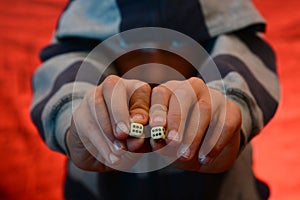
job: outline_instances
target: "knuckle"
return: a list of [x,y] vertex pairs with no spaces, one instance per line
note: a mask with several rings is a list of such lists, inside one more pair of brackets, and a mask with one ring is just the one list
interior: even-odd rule
[[161,96],[166,94],[169,93],[169,89],[166,87],[161,85],[159,86],[158,86],[152,89],[152,95],[157,96]]
[[197,77],[193,77],[188,80],[189,82],[192,86],[197,88],[196,91],[197,89],[197,94],[198,98],[200,96],[207,95],[209,93],[209,89],[203,79]]
[[182,98],[187,98],[191,96],[189,90],[188,90],[184,88],[179,88],[175,90],[174,93],[174,94],[176,97],[181,99]]
[[201,85],[205,85],[206,86],[205,82],[201,79],[197,77],[191,77],[189,80],[190,83],[192,84]]
[[166,86],[170,87],[175,86],[182,82],[183,81],[174,80],[170,80],[165,83],[163,84]]
[[235,132],[236,132],[238,126],[236,122],[234,121],[236,120],[226,120],[226,121],[223,126],[223,134],[229,134],[229,133],[231,134]]
[[151,86],[148,84],[144,84],[144,86],[143,86],[145,91],[150,93],[151,91]]
[[190,82],[184,81],[179,87],[175,89],[174,94],[175,96],[181,100],[188,100],[192,102],[196,102],[197,98],[197,95],[194,89],[193,90],[193,86],[189,83]]
[[150,93],[151,89],[150,85],[146,83],[140,83],[142,84],[138,84],[138,89],[143,93]]
[[108,75],[110,76],[106,77],[102,84],[103,85],[103,89],[105,90],[114,86],[120,79],[118,76],[114,75]]
[[110,75],[106,77],[104,81],[106,82],[115,81],[121,78],[117,77],[119,76],[114,75]]
[[131,103],[137,102],[145,104],[149,104],[150,99],[151,89],[149,85],[148,84],[144,84],[140,86],[133,92],[133,93],[130,98]]

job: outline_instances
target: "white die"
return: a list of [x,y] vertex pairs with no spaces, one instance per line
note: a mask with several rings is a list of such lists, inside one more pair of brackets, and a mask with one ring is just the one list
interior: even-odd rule
[[131,123],[130,127],[130,131],[129,135],[135,137],[141,137],[143,134],[143,125],[138,123]]
[[162,126],[155,126],[157,127],[153,127],[151,130],[151,137],[154,139],[165,139],[166,137],[165,132],[165,128]]

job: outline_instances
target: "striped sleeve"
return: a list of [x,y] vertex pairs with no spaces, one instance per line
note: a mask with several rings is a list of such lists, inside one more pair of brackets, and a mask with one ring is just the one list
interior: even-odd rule
[[[219,36],[216,40],[214,48],[212,52],[212,57],[220,73],[223,80],[214,80],[208,83],[209,87],[220,91],[226,93],[226,97],[240,106],[242,113],[242,146],[246,145],[254,136],[258,134],[263,127],[268,123],[275,113],[277,108],[280,94],[279,82],[276,70],[276,62],[274,53],[271,48],[258,33],[242,31],[238,32]],[[223,89],[223,83],[225,87]]]
[[[65,143],[65,135],[70,125],[72,112],[79,104],[83,98],[87,90],[88,90],[96,86],[95,82],[90,80],[99,80],[100,83],[107,74],[114,73],[108,70],[105,71],[105,67],[97,59],[87,58],[87,54],[83,51],[79,52],[69,51],[60,54],[54,51],[51,56],[48,51],[47,59],[37,70],[34,74],[32,80],[34,96],[31,108],[31,117],[41,136],[48,146],[52,149],[63,153],[67,153]],[[84,73],[78,74],[79,70]]]

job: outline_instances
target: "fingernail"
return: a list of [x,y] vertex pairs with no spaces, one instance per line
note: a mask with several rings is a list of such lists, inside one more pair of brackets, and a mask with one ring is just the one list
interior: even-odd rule
[[124,145],[122,145],[122,143],[116,140],[115,140],[113,144],[114,148],[116,151],[120,151],[125,149]]
[[155,116],[154,118],[153,116],[152,122],[155,123],[159,123],[163,125],[166,121],[166,119],[164,117],[160,116]]
[[177,131],[173,130],[169,131],[168,135],[168,139],[171,140],[178,142],[179,142],[179,135]]
[[188,159],[191,155],[191,151],[188,145],[182,144],[178,152],[178,156],[180,157],[180,156]]
[[144,120],[144,116],[140,114],[134,114],[132,118],[131,119],[132,122],[138,122]]
[[118,135],[124,133],[130,134],[129,133],[129,129],[125,123],[123,122],[119,122],[116,127],[116,132]]
[[199,160],[202,165],[209,165],[211,163],[213,159],[209,157],[203,155],[199,157]]
[[109,156],[109,158],[111,162],[111,164],[114,164],[118,162],[119,160],[119,158],[113,154],[111,153]]

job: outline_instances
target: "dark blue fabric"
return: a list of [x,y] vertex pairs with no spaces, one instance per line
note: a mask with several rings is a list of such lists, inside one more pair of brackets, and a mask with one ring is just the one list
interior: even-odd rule
[[43,62],[55,56],[66,53],[73,52],[89,52],[97,46],[102,41],[97,40],[82,38],[75,37],[73,38],[65,38],[60,40],[56,43],[51,44],[48,46],[42,49],[40,53],[40,58]]
[[73,179],[69,176],[67,174],[64,186],[64,196],[66,200],[103,200],[100,198],[98,198],[87,189],[84,185],[77,181]]
[[181,173],[169,174],[162,174],[158,171],[147,173],[147,177],[141,177],[141,174],[136,174],[120,172],[99,173],[99,186],[103,199],[122,199],[141,200],[139,199],[148,200],[181,200],[185,199],[189,200],[210,199],[216,199],[224,176],[224,174],[206,174],[186,171]]
[[[182,199],[191,200],[197,200],[201,199],[208,200],[213,200],[218,199],[219,190],[220,190],[222,182],[226,176],[227,173],[215,174],[206,174],[195,172],[185,171],[181,173],[169,174],[161,174],[159,171],[147,173],[147,176],[143,177],[137,174],[126,173],[125,172],[113,172],[99,173],[98,176],[100,196],[97,198],[81,184],[68,176],[67,177],[64,191],[66,200],[81,200],[85,199],[90,200],[118,200],[122,199],[139,200],[184,200]],[[260,200],[267,200],[270,194],[268,186],[263,182],[252,176],[255,181]]]
[[262,60],[266,67],[268,67],[271,71],[276,72],[276,61],[275,54],[272,48],[261,38],[252,33],[250,33],[245,31],[241,31],[237,33],[237,35],[247,46],[251,51],[253,53],[261,60]]
[[183,0],[145,0],[141,1],[129,0],[116,0],[121,14],[120,32],[127,30],[135,28],[144,27],[158,27],[167,28],[178,31],[187,35],[200,42],[206,40],[210,38],[204,19],[203,15],[199,1],[195,0],[189,0],[189,3]]

